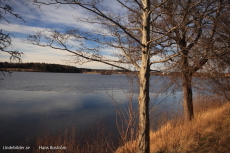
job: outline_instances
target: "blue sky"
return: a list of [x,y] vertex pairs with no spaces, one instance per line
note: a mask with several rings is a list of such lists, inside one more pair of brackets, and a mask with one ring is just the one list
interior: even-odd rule
[[[13,7],[15,13],[19,14],[25,21],[18,19],[11,15],[4,16],[9,20],[10,23],[8,23],[4,20],[0,20],[0,29],[3,29],[4,33],[10,33],[12,40],[12,46],[7,49],[10,50],[16,50],[24,53],[26,57],[22,58],[22,62],[41,62],[72,65],[72,66],[90,68],[97,68],[101,69],[108,68],[112,67],[101,63],[95,62],[86,63],[82,65],[77,64],[70,62],[70,54],[64,51],[56,50],[49,48],[41,47],[30,44],[24,42],[29,34],[30,35],[39,30],[52,29],[57,29],[62,32],[66,27],[80,28],[86,31],[95,28],[91,25],[77,22],[74,19],[75,16],[85,16],[84,10],[78,9],[73,9],[66,5],[58,8],[58,9],[54,6],[42,6],[42,11],[34,5],[26,3],[22,0],[7,0],[9,1],[0,0],[2,7],[6,3],[12,7]],[[0,62],[10,61],[10,57],[8,54],[0,52]],[[108,56],[116,50],[111,49],[107,49],[106,54]],[[110,6],[116,7],[116,4],[111,4],[115,1],[109,1]]]

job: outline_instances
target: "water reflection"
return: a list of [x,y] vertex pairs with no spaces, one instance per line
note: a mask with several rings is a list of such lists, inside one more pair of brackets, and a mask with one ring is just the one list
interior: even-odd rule
[[[98,121],[102,120],[106,122],[106,124],[114,129],[115,125],[115,114],[114,103],[121,105],[126,105],[129,100],[128,93],[129,83],[125,75],[112,75],[112,76],[93,74],[74,74],[50,73],[14,72],[12,77],[4,77],[5,80],[0,82],[1,89],[0,102],[0,145],[19,145],[28,138],[31,139],[41,134],[46,130],[49,130],[53,132],[64,129],[71,126],[75,126],[77,129],[79,134],[83,133],[88,128],[94,126]],[[153,101],[155,105],[164,100],[165,103],[161,103],[163,107],[164,105],[172,102],[172,97],[165,100],[163,94]],[[138,84],[134,84],[133,97],[133,100],[137,107],[137,97],[138,89],[134,88]],[[180,98],[180,92],[178,92],[176,98]],[[158,88],[159,84],[155,84],[155,88]],[[154,93],[152,93],[152,99],[154,99]]]

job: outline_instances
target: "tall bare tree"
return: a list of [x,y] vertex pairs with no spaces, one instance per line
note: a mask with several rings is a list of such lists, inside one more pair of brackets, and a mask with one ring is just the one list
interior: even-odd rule
[[[70,5],[73,9],[80,8],[90,15],[86,18],[80,17],[75,19],[80,22],[98,26],[98,28],[90,31],[83,31],[75,27],[67,30],[63,33],[56,30],[52,30],[44,32],[38,32],[34,35],[28,36],[28,41],[33,44],[45,47],[49,47],[60,50],[67,51],[73,55],[76,63],[83,63],[93,61],[99,62],[119,68],[129,70],[129,65],[131,65],[139,71],[139,77],[140,89],[138,101],[139,101],[139,125],[138,148],[138,153],[146,153],[150,152],[149,123],[149,82],[151,67],[152,64],[166,61],[179,54],[165,54],[164,58],[157,61],[158,54],[162,53],[163,49],[158,47],[159,42],[168,41],[163,38],[166,35],[177,28],[182,23],[184,19],[178,19],[178,23],[169,28],[161,35],[159,35],[152,30],[152,25],[159,20],[161,16],[161,12],[156,10],[167,1],[133,0],[123,1],[117,0],[117,2],[123,9],[115,11],[110,7],[103,5],[103,1],[97,0],[90,1],[76,0],[59,0],[51,1],[53,0],[41,1],[35,0],[33,1],[39,8],[43,5]],[[101,49],[112,48],[116,49],[113,59],[101,53]],[[95,46],[91,48],[86,45],[90,42],[94,42]],[[188,13],[190,8],[184,12],[184,17]],[[68,43],[72,42],[72,46]]]
[[[176,29],[167,35],[169,39],[169,43],[175,48],[172,50],[180,55],[173,59],[173,62],[169,63],[172,69],[176,71],[181,73],[182,80],[183,100],[184,110],[186,118],[190,120],[194,117],[193,104],[192,79],[193,74],[202,68],[206,64],[209,59],[218,58],[226,51],[225,48],[222,43],[218,41],[218,27],[221,22],[219,18],[223,13],[227,6],[229,7],[224,0],[217,1],[213,0],[203,0],[199,2],[190,0],[178,0],[176,1],[170,0],[160,7],[161,12],[164,12],[162,16],[164,20],[163,25],[161,23],[161,29],[155,32],[161,34],[165,33],[169,27],[173,27],[184,18],[184,22]],[[188,14],[184,15],[184,12],[189,9],[187,8],[191,8]],[[193,4],[197,3],[197,5]]]

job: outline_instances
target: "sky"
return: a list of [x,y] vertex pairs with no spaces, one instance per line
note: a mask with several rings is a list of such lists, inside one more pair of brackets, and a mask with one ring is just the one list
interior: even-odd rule
[[[22,63],[31,62],[39,62],[60,64],[65,65],[69,65],[83,68],[102,69],[111,69],[111,66],[106,65],[98,62],[94,62],[86,63],[82,65],[77,64],[70,61],[70,54],[65,51],[57,50],[45,47],[41,47],[27,43],[25,42],[28,36],[33,34],[39,30],[52,29],[56,29],[61,31],[67,27],[75,28],[79,28],[86,31],[95,28],[91,25],[81,23],[74,20],[74,17],[79,16],[83,17],[86,15],[84,11],[80,9],[73,9],[67,5],[58,7],[54,6],[42,6],[40,11],[36,6],[26,2],[25,0],[0,0],[0,5],[4,7],[6,3],[13,8],[15,13],[20,15],[24,19],[22,20],[18,19],[11,15],[7,14],[4,16],[9,22],[8,24],[4,19],[0,20],[0,29],[2,29],[4,33],[10,33],[12,41],[12,46],[9,47],[8,50],[16,50],[24,53],[24,57],[22,59]],[[10,55],[6,53],[0,52],[0,62],[10,62]],[[103,52],[106,56],[110,56],[115,50],[111,49],[107,49],[107,50]],[[113,8],[119,7],[115,4],[112,4],[116,1],[108,1],[109,5],[115,7]]]

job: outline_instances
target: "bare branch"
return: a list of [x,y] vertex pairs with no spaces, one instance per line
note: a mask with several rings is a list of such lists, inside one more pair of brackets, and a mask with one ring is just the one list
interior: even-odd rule
[[79,6],[99,16],[107,20],[108,21],[109,21],[117,26],[126,34],[134,40],[141,45],[142,45],[141,41],[139,40],[134,36],[133,35],[129,30],[128,32],[128,29],[124,26],[107,15],[105,14],[94,5],[92,4],[80,3],[82,2],[75,1],[63,3],[57,0],[55,0],[55,2],[46,3],[42,2],[39,2],[36,0],[32,2],[42,5],[46,5],[59,4],[72,5],[74,4]]
[[140,68],[136,62],[132,59],[130,54],[128,55],[122,45],[120,35],[117,35],[118,41],[120,46],[119,46],[126,58],[139,70],[140,70]]
[[2,11],[6,12],[3,14],[7,14],[8,13],[14,16],[19,19],[20,19],[25,22],[25,21],[20,15],[13,12],[14,10],[12,7],[6,4],[4,7],[0,6],[0,20],[3,19],[9,23],[10,22],[6,19],[8,18],[6,18],[2,15]]
[[138,2],[138,0],[134,0],[138,5],[141,10],[143,10],[144,9],[141,3]]
[[[116,1],[118,2],[124,7],[130,11],[134,12],[135,13],[140,17],[141,15],[138,11],[133,9],[130,7],[126,5],[122,2],[119,0]],[[138,2],[138,4],[139,4],[139,3]]]
[[[204,0],[200,0],[200,1],[196,3],[184,12],[183,18],[182,18],[180,23],[178,24],[176,25],[178,26],[175,26],[162,35],[162,36],[155,39],[150,40],[148,43],[149,44],[160,39],[161,39],[166,36],[173,31],[179,27],[183,24],[185,19],[187,15],[192,9],[203,1]],[[158,8],[160,6],[159,4]],[[165,0],[164,3],[166,2]]]
[[171,62],[173,58],[179,55],[177,52],[176,54],[174,54],[165,59],[159,61],[151,62],[150,65],[157,63],[163,63],[169,61],[167,60],[171,60]]

